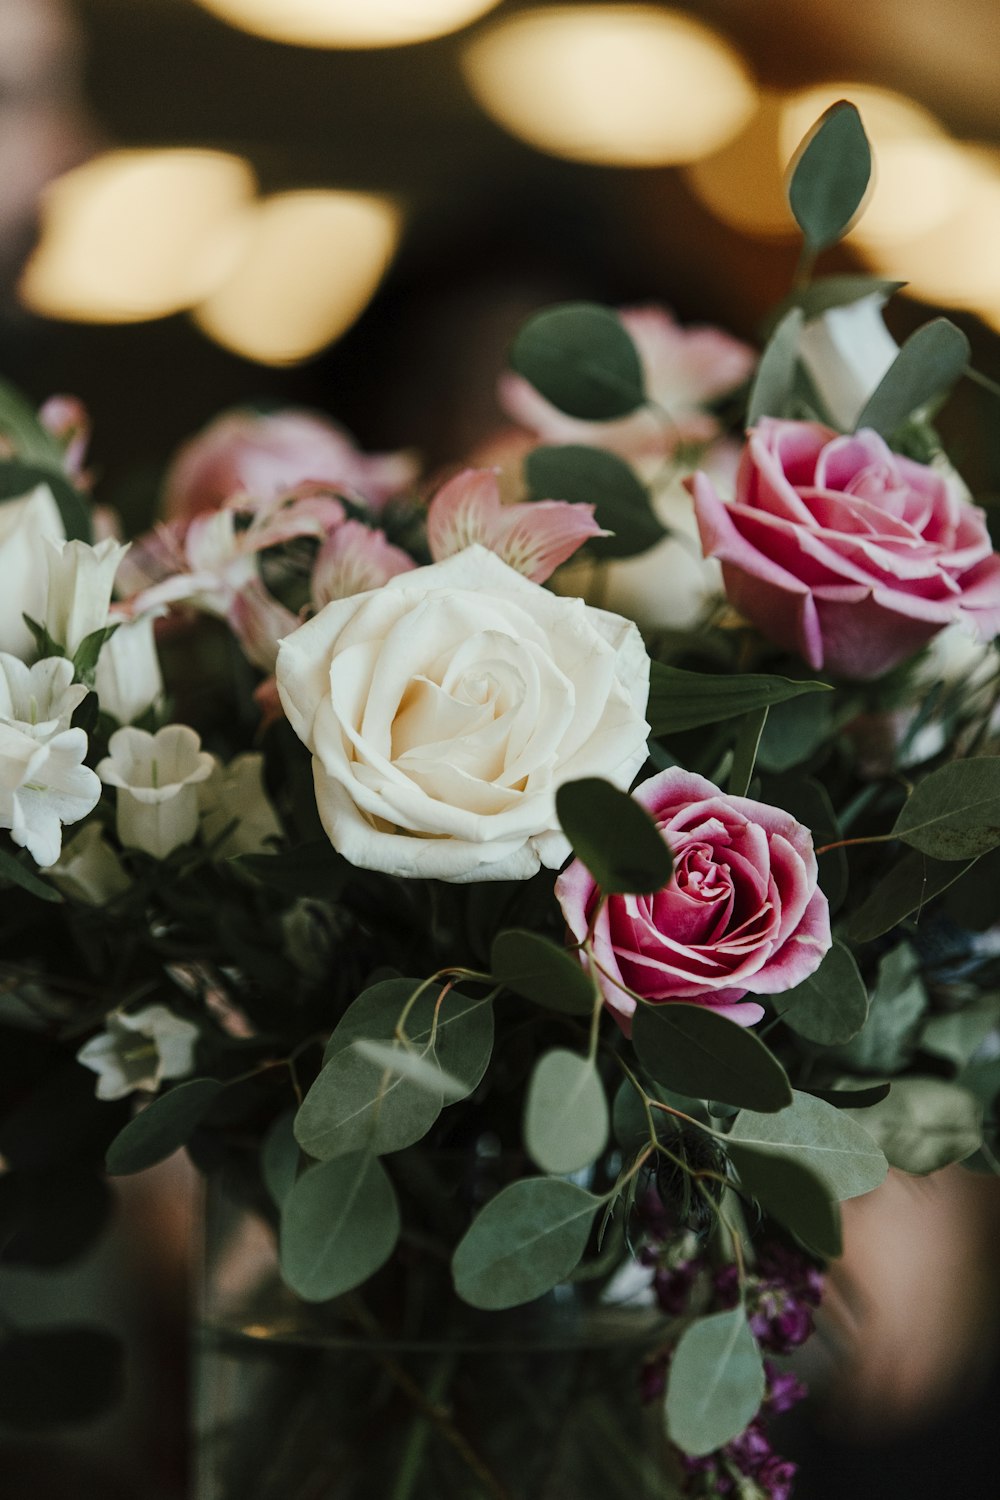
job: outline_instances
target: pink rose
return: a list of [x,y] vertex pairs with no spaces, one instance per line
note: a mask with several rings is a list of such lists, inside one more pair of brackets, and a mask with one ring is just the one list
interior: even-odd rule
[[727,594],[733,605],[774,642],[801,655],[811,668],[854,679],[874,678],[919,651],[941,628],[961,621],[983,641],[1000,631],[1000,558],[993,553],[983,512],[964,499],[939,471],[893,453],[877,434],[867,429],[845,437],[819,424],[765,418],[749,434],[738,474],[735,500],[724,503],[704,474],[691,480],[704,553],[720,559]]
[[[727,796],[706,779],[673,767],[643,783],[632,795],[651,815],[673,852],[675,868],[670,884],[653,896],[610,896],[594,927],[593,946],[599,981],[608,1005],[627,1026],[637,1004],[627,989],[652,1002],[681,1001],[708,1006],[740,1024],[753,1024],[765,1013],[760,1005],[742,999],[747,994],[774,994],[794,987],[815,971],[832,943],[827,899],[817,885],[817,864],[810,832],[782,810],[747,798]],[[585,938],[598,892],[594,881],[581,861],[574,861],[557,880],[555,890],[571,933],[579,942]]]
[[167,519],[185,521],[202,512],[215,509],[239,493],[267,500],[313,482],[366,501],[371,510],[379,511],[389,497],[413,482],[418,468],[411,454],[402,453],[369,455],[358,449],[345,431],[323,417],[304,410],[288,409],[269,414],[235,408],[218,417],[181,448],[166,476],[164,504]]

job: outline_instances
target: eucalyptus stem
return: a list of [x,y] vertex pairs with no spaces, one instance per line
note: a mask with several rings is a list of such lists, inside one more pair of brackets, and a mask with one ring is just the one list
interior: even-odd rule
[[[418,1410],[414,1415],[405,1440],[402,1459],[391,1491],[386,1500],[411,1500],[420,1479],[427,1445],[432,1429],[431,1421],[424,1411]],[[440,1409],[442,1400],[451,1383],[458,1361],[457,1351],[453,1348],[445,1351],[432,1372],[426,1390],[427,1399],[431,1406]]]

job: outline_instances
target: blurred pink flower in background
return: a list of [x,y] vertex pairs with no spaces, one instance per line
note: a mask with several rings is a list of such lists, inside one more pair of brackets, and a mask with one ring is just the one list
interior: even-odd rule
[[313,568],[311,589],[313,603],[318,610],[334,599],[340,599],[380,587],[392,577],[415,568],[416,564],[406,552],[390,543],[382,531],[374,530],[355,520],[347,520],[328,535],[320,549]]

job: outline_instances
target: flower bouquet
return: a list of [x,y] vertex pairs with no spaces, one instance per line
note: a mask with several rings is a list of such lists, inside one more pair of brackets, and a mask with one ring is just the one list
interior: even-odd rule
[[[663,310],[568,305],[537,314],[516,336],[500,399],[516,424],[474,465],[421,483],[410,455],[364,455],[328,420],[300,413],[228,413],[185,447],[167,473],[162,523],[126,548],[88,492],[83,412],[65,399],[34,412],[11,390],[2,391],[0,674],[3,1104],[0,1206],[8,1261],[58,1266],[99,1233],[107,1203],[101,1176],[141,1172],[183,1147],[221,1190],[210,1199],[200,1495],[385,1497],[788,1496],[793,1468],[771,1451],[767,1423],[803,1393],[786,1357],[808,1337],[826,1263],[841,1251],[840,1201],[874,1190],[889,1170],[995,1169],[999,1023],[993,874],[1000,840],[996,704],[1000,566],[980,511],[943,454],[930,414],[969,365],[965,336],[939,318],[897,350],[880,319],[886,284],[811,275],[814,257],[842,236],[862,202],[872,163],[856,110],[831,109],[803,145],[789,187],[805,243],[799,278],[760,358],[714,329],[680,329]],[[122,1368],[111,1336],[84,1322],[3,1333],[0,1418],[35,1426],[87,1416],[115,1395]]]

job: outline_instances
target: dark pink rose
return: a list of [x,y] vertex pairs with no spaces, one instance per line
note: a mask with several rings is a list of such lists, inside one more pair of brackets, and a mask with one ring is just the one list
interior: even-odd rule
[[180,449],[165,479],[164,509],[168,520],[186,521],[202,512],[216,509],[238,494],[247,494],[258,500],[269,500],[313,482],[366,502],[371,510],[379,511],[387,499],[414,481],[418,470],[414,458],[408,453],[367,454],[358,449],[348,434],[330,420],[306,410],[286,409],[267,414],[236,408],[223,413]]
[[704,474],[691,481],[704,553],[720,560],[729,601],[776,644],[799,653],[813,669],[855,679],[874,678],[919,651],[941,628],[958,621],[987,641],[1000,630],[1000,559],[992,550],[983,512],[964,499],[941,472],[893,453],[877,434],[867,429],[845,437],[817,423],[764,419],[748,436],[738,475],[735,499],[724,503]]
[[[817,883],[817,864],[810,832],[783,810],[746,798],[727,796],[707,779],[673,767],[643,783],[633,794],[654,820],[673,853],[675,868],[671,883],[653,896],[610,896],[594,927],[593,949],[606,1002],[627,1027],[637,1004],[627,989],[652,1002],[682,1001],[708,1006],[744,1025],[762,1018],[763,1008],[743,996],[779,993],[797,985],[817,968],[831,943],[828,903]],[[555,889],[571,933],[579,942],[585,938],[597,896],[596,884],[584,865],[575,860],[558,879]]]

